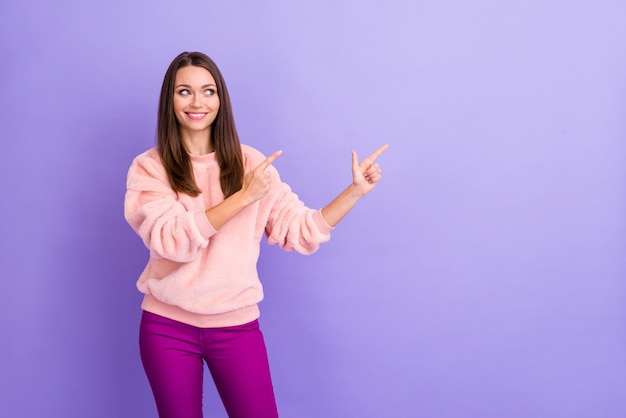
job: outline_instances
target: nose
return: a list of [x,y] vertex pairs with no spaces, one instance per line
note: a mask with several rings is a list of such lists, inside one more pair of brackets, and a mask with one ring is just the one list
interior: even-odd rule
[[194,107],[201,107],[202,103],[200,95],[194,94],[192,98],[191,105]]

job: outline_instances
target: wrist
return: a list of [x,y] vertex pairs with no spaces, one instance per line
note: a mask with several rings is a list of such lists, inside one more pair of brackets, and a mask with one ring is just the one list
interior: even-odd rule
[[366,193],[364,193],[362,189],[358,184],[354,183],[353,183],[346,189],[347,195],[357,200],[363,197]]
[[241,188],[240,190],[232,194],[228,199],[232,201],[232,205],[233,203],[237,208],[242,209],[251,204],[252,203],[251,199],[247,198],[245,193],[244,193]]

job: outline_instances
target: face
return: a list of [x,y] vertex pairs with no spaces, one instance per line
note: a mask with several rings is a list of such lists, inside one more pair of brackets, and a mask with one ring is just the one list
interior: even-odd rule
[[211,130],[211,126],[215,119],[219,110],[220,104],[216,83],[211,73],[203,67],[191,66],[187,66],[178,70],[175,77],[175,84],[173,98],[173,103],[175,115],[179,124],[180,133],[184,137],[194,137],[200,134],[206,134],[210,138]]

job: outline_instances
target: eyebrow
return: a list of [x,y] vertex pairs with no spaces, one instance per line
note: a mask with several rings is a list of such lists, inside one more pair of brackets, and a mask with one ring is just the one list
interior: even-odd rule
[[[185,87],[187,88],[191,88],[192,86],[185,84],[179,84],[181,85],[177,85],[175,88]],[[216,89],[216,85],[214,84],[207,84],[200,87],[202,88],[215,87]]]

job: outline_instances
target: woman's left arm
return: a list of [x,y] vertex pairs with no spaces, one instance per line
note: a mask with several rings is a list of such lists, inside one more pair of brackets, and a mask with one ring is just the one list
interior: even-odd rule
[[352,152],[352,168],[353,182],[331,202],[320,211],[322,215],[330,227],[335,227],[351,209],[355,206],[358,201],[375,187],[381,178],[381,170],[379,164],[375,162],[376,158],[380,156],[390,145],[385,144],[372,153],[372,154],[360,163],[358,161],[358,157],[354,149]]

